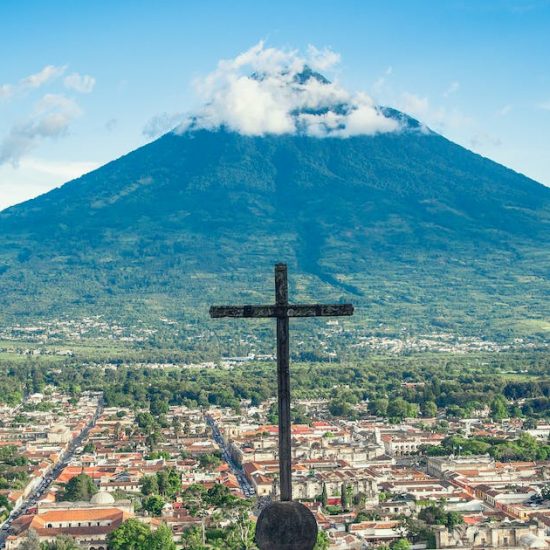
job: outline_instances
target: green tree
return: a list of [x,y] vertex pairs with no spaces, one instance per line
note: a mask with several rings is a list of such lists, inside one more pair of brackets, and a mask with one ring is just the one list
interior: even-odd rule
[[162,435],[160,431],[158,429],[154,429],[154,430],[147,434],[146,439],[145,437],[145,442],[150,451],[153,451],[154,449],[162,439]]
[[220,457],[216,454],[203,454],[199,456],[199,464],[201,468],[206,469],[213,469],[219,466],[221,462]]
[[138,413],[136,416],[136,422],[139,427],[144,433],[148,433],[153,429],[156,424],[155,418],[153,417],[151,413],[145,413]]
[[335,399],[330,402],[328,406],[329,411],[332,416],[339,417],[349,418],[353,416],[353,409],[349,402],[342,399]]
[[45,542],[41,543],[40,550],[81,550],[81,548],[74,539],[68,536],[62,536],[57,537],[55,541],[51,542]]
[[445,525],[449,531],[453,530],[458,525],[462,524],[464,521],[462,515],[457,512],[448,512],[440,505],[431,505],[422,509],[418,515],[418,518],[422,520],[429,525]]
[[247,550],[255,548],[254,539],[255,525],[249,518],[250,503],[243,501],[242,505],[232,507],[234,514],[228,514],[232,522],[226,530],[223,538],[228,549],[235,550]]
[[432,528],[428,527],[423,521],[409,517],[405,519],[404,526],[406,530],[408,539],[412,540],[414,542],[421,542],[426,541],[427,549],[436,548],[435,534]]
[[388,399],[382,398],[379,398],[369,401],[368,409],[371,414],[381,417],[386,417],[388,410],[389,403]]
[[431,401],[428,401],[423,404],[422,409],[422,413],[424,417],[432,418],[436,416],[437,414],[437,406],[435,402]]
[[83,452],[86,453],[94,453],[96,449],[95,444],[91,443],[87,443],[83,448]]
[[19,546],[17,550],[41,550],[39,537],[34,529],[30,529],[27,536]]
[[462,407],[458,405],[454,404],[452,404],[448,406],[447,405],[446,412],[447,417],[452,418],[464,418],[468,415],[467,414],[466,410]]
[[350,507],[350,501],[348,489],[346,484],[342,482],[341,489],[341,506],[344,511],[348,511]]
[[437,525],[435,524],[444,525],[446,522],[446,513],[442,506],[438,505],[431,505],[422,509],[418,514],[418,518],[430,525]]
[[198,512],[206,507],[205,499],[206,495],[206,490],[203,485],[198,483],[194,483],[185,489],[182,495],[182,500],[190,511],[191,515],[197,515]]
[[405,538],[402,538],[396,541],[395,541],[390,544],[390,550],[410,550],[412,547],[411,543]]
[[493,419],[498,420],[508,417],[508,404],[506,399],[501,395],[497,395],[493,400],[490,405],[491,415]]
[[232,505],[236,503],[237,499],[231,492],[228,487],[219,483],[217,483],[207,490],[205,497],[205,502],[210,505],[216,507],[224,507]]
[[144,476],[141,481],[140,485],[142,494],[149,495],[158,494],[159,492],[157,477],[156,475],[152,475],[148,476]]
[[171,498],[172,498],[181,491],[181,479],[180,475],[175,468],[171,467],[158,471],[156,474],[159,494]]
[[464,523],[464,520],[461,514],[457,512],[447,512],[447,515],[445,524],[447,527],[449,531],[451,531],[457,526]]
[[185,550],[206,550],[207,548],[203,541],[203,537],[201,528],[197,526],[192,527],[184,530],[182,534],[181,540],[182,548]]
[[418,404],[414,403],[407,403],[407,409],[406,416],[409,418],[416,418],[418,417],[420,412],[420,408]]
[[8,499],[6,495],[2,494],[0,496],[0,509],[8,510],[9,512],[12,508],[12,505]]
[[171,529],[164,523],[158,527],[157,530],[151,533],[147,548],[147,550],[176,550],[176,544],[174,543],[173,536]]
[[170,458],[170,453],[167,451],[161,451],[157,450],[149,453],[145,458],[147,460],[156,460],[160,459],[169,460]]
[[377,510],[365,510],[358,512],[354,520],[354,523],[360,523],[364,521],[379,521],[381,518],[381,514],[379,509]]
[[168,412],[169,408],[168,404],[160,399],[156,398],[150,402],[150,410],[151,414],[157,417]]
[[409,409],[408,404],[403,398],[398,397],[398,398],[393,399],[389,402],[387,415],[391,418],[402,419],[406,417]]
[[323,507],[326,507],[328,503],[328,493],[327,488],[325,483],[323,482],[321,495],[320,500],[321,503]]
[[62,497],[64,501],[89,501],[92,496],[98,492],[98,489],[91,477],[83,473],[70,479],[66,486],[65,490]]
[[123,523],[115,530],[108,535],[108,540],[109,550],[148,550],[151,539],[151,532],[149,526],[142,523],[135,518],[131,518]]
[[[205,544],[205,517],[207,513],[206,491],[203,485],[198,483],[195,483],[186,488],[182,496],[186,506],[192,516],[197,516],[201,518],[201,526],[198,532],[201,546],[197,546],[197,548],[203,548]],[[183,532],[182,541],[184,544],[184,548],[195,548],[195,546],[185,546],[186,544],[191,545],[196,544],[196,538],[197,534],[195,530],[187,530]],[[188,537],[187,543],[186,541],[186,537]]]
[[4,465],[17,466],[22,466],[28,464],[28,458],[19,454],[17,447],[13,445],[9,445],[5,447],[0,447],[0,464]]
[[324,530],[320,529],[319,530],[317,536],[316,542],[314,547],[313,550],[326,550],[330,547],[330,542],[329,538],[327,534]]
[[143,502],[143,509],[155,516],[160,516],[163,508],[166,502],[160,495],[149,495]]

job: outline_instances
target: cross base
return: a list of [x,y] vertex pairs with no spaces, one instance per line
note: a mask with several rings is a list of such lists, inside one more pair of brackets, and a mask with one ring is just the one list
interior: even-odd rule
[[256,525],[255,542],[261,550],[312,550],[315,545],[317,538],[318,527],[314,516],[308,508],[299,502],[293,501],[278,501],[272,503],[262,510]]

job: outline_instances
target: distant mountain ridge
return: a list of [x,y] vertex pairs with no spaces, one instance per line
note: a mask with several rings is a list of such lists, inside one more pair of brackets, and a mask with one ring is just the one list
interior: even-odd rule
[[222,300],[270,300],[272,264],[279,260],[290,263],[294,299],[351,299],[359,305],[356,322],[374,329],[381,323],[397,332],[403,327],[416,332],[439,330],[467,334],[545,338],[549,296],[550,189],[453,143],[396,110],[384,108],[384,115],[401,121],[402,131],[367,136],[319,138],[297,135],[251,137],[224,130],[171,133],[49,193],[0,212],[0,321],[7,323],[19,320],[102,313],[119,319],[154,319],[163,315],[205,321],[208,304]]

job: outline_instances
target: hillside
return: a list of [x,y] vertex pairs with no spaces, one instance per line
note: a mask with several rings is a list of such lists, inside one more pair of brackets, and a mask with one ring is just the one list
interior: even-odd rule
[[398,334],[404,327],[414,334],[438,331],[505,339],[517,336],[543,338],[548,336],[550,241],[550,189],[417,126],[410,118],[405,131],[368,136],[320,139],[299,135],[248,137],[229,131],[192,131],[179,135],[171,133],[56,190],[0,213],[0,323],[5,324],[63,317],[75,318],[101,314],[128,324],[137,320],[154,323],[161,317],[206,323],[207,307],[215,301],[271,301],[272,265],[277,261],[289,262],[294,300],[351,299],[358,307],[354,322],[367,329]]

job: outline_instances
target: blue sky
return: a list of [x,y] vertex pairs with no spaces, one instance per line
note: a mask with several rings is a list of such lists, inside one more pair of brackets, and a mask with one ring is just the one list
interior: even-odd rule
[[366,91],[376,102],[405,110],[454,141],[550,186],[550,0],[512,0],[322,1],[311,2],[185,1],[47,1],[1,0],[0,11],[0,209],[46,191],[150,141],[151,121],[172,120],[198,108],[202,100],[192,82],[214,71],[220,59],[231,59],[264,39],[267,47],[306,52],[309,45],[330,49],[340,55],[340,62],[328,70],[328,76],[349,91]]

